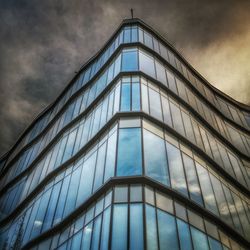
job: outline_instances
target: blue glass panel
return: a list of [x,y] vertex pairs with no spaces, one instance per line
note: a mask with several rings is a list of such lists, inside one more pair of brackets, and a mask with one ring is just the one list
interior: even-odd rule
[[93,228],[93,222],[90,223],[86,226],[84,227],[83,231],[82,244],[81,242],[82,247],[84,250],[88,250],[90,249],[91,239],[92,232]]
[[146,231],[147,249],[149,250],[153,250],[158,249],[157,234],[156,219],[156,215],[155,208],[151,206],[147,205],[146,206]]
[[201,188],[205,205],[206,208],[214,213],[219,216],[219,214],[215,199],[213,190],[211,184],[208,174],[208,171],[204,168],[198,163],[196,161],[196,166],[199,179],[200,183],[202,183]]
[[120,110],[123,111],[130,111],[131,96],[130,91],[131,91],[130,88],[130,83],[123,83],[122,86],[121,102],[121,106]]
[[220,242],[208,236],[209,245],[211,250],[222,250],[222,246]]
[[142,250],[144,249],[143,232],[143,208],[142,204],[131,204],[130,207],[130,245],[129,249],[132,250]]
[[192,250],[192,244],[191,240],[190,233],[189,225],[183,221],[178,219],[177,220],[177,224],[179,239],[180,245],[180,249],[183,250]]
[[101,239],[100,250],[108,250],[109,237],[110,225],[110,216],[111,212],[109,211],[111,211],[110,207],[104,211],[103,215],[103,219],[101,235]]
[[98,250],[99,248],[100,232],[101,228],[101,224],[102,218],[100,214],[95,220],[94,224],[94,228],[93,232],[92,241],[91,250]]
[[209,250],[208,242],[207,240],[207,236],[202,232],[191,226],[191,232],[193,243],[194,250]]
[[109,139],[108,141],[107,152],[105,165],[105,169],[104,182],[108,180],[109,178],[114,176],[114,172],[116,151],[116,146],[117,134],[117,130]]
[[186,173],[187,180],[188,184],[189,191],[191,199],[193,200],[202,206],[203,206],[203,202],[200,188],[196,171],[193,160],[189,157],[187,155],[183,154],[183,160]]
[[150,110],[150,114],[158,119],[162,121],[163,120],[162,117],[162,110],[161,105],[160,94],[152,89],[150,87],[149,90],[149,96]]
[[147,175],[152,178],[164,184],[169,186],[169,178],[167,166],[166,150],[165,149],[164,140],[150,132],[144,129],[143,131],[144,145],[145,170],[146,174]]
[[138,64],[137,51],[133,49],[134,50],[127,51],[129,50],[123,51],[122,56],[122,71],[134,71],[138,70]]
[[43,225],[42,232],[45,231],[51,227],[51,225],[53,217],[57,203],[57,201],[61,186],[62,182],[58,182],[53,188],[52,193],[47,210]]
[[180,192],[186,196],[188,196],[188,193],[186,184],[184,171],[181,157],[180,150],[175,147],[167,142],[166,141],[168,157],[169,168],[171,183],[172,187],[176,190]]
[[124,37],[124,43],[130,43],[131,37],[131,29],[129,28],[124,29],[124,33],[123,31]]
[[99,148],[98,153],[96,167],[96,169],[94,183],[93,191],[97,190],[101,185],[103,181],[104,169],[105,159],[106,147],[107,143],[106,142]]
[[81,167],[78,167],[72,174],[70,183],[68,191],[68,194],[65,205],[64,215],[63,217],[67,216],[68,214],[72,212],[75,207],[76,200],[79,183],[80,178],[81,174]]
[[125,129],[120,129],[119,132],[118,150],[117,165],[117,176],[121,176],[140,175],[142,172],[142,165],[141,144],[141,129],[139,128],[127,128]]
[[140,87],[139,83],[133,83],[132,86],[132,111],[139,111],[140,109]]
[[137,42],[138,40],[138,28],[136,27],[137,28],[132,28],[132,37],[131,42]]
[[56,212],[54,217],[53,226],[61,221],[64,207],[65,201],[67,194],[68,187],[70,180],[70,175],[63,180],[62,188],[60,193],[58,202],[57,203],[57,207]]
[[116,204],[115,206],[114,204],[113,215],[112,234],[111,249],[115,250],[119,249],[120,250],[126,250],[127,248],[127,229],[128,209],[128,205],[126,204]]
[[71,249],[80,249],[81,244],[82,232],[83,231],[79,231],[76,235],[75,234],[72,240]]
[[85,160],[83,165],[81,177],[78,194],[76,206],[77,206],[87,199],[90,195],[92,191],[92,186],[94,174],[95,167],[96,161],[96,152],[89,157],[89,158]]
[[172,250],[179,249],[178,244],[177,234],[176,227],[175,218],[167,213],[162,211],[162,210],[157,209],[158,228],[159,234],[159,239],[160,249],[170,249]]

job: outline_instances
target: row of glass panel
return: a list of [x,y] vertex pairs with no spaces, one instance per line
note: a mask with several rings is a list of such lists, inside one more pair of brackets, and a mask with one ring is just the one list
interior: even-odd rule
[[[5,233],[10,232],[15,232],[17,222],[20,218],[25,217],[24,224],[29,230],[25,234],[25,242],[50,228],[59,222],[73,211],[104,183],[110,178],[114,176],[132,176],[145,175],[159,182],[168,187],[171,187],[182,195],[208,210],[220,218],[226,223],[240,233],[248,238],[250,234],[249,221],[250,221],[249,200],[211,170],[213,169],[208,166],[189,149],[180,144],[175,140],[161,130],[146,122],[144,123],[143,135],[141,135],[140,120],[121,120],[117,144],[117,137],[116,126],[111,130],[109,139],[105,136],[103,140],[96,146],[72,165],[49,182],[40,193],[15,220],[8,225]],[[35,225],[37,220],[40,220],[39,226]],[[34,230],[37,233],[31,234]],[[118,148],[116,151],[116,144]]]
[[[248,126],[241,111],[234,108],[229,104],[227,104],[223,101],[217,95],[217,100],[214,94],[197,79],[195,82],[195,78],[189,70],[175,57],[173,53],[169,51],[166,47],[153,36],[141,28],[139,30],[137,26],[130,26],[132,27],[127,27],[119,33],[114,41],[105,52],[101,55],[96,64],[94,63],[91,64],[89,69],[85,70],[71,88],[66,93],[62,99],[53,109],[52,115],[46,111],[46,115],[41,118],[35,125],[33,129],[29,133],[30,136],[26,136],[22,141],[27,141],[24,143],[19,142],[18,148],[11,154],[10,161],[13,157],[20,148],[30,141],[41,132],[69,98],[71,96],[83,86],[85,85],[87,81],[91,79],[94,75],[114,52],[118,47],[122,43],[127,43],[139,41],[159,54],[184,75],[192,84],[196,86],[201,93],[212,103],[220,110],[223,110],[223,114],[226,114],[228,118],[233,120],[243,126],[248,127]],[[250,125],[250,115],[245,115],[246,119],[249,120]],[[200,83],[196,85],[196,81]]]
[[[175,129],[181,134],[185,136],[195,144],[204,150],[204,152],[210,152],[210,156],[226,170],[231,175],[244,185],[249,181],[245,169],[240,161],[229,151],[224,149],[221,144],[202,128],[203,127],[188,115],[187,111],[180,109],[178,104],[177,104],[163,92],[158,88],[150,83],[147,83],[145,79],[136,77],[131,78],[123,77],[122,82],[120,111],[136,111],[140,110],[140,88],[142,89],[142,101],[143,111],[150,114],[158,119],[162,120],[169,125]],[[10,213],[19,203],[25,199],[46,176],[77,152],[85,142],[85,138],[82,144],[81,139],[76,135],[80,135],[84,125],[80,122],[79,130],[81,128],[79,133],[76,127],[70,130],[70,135],[67,131],[66,135],[71,139],[63,138],[58,142],[64,146],[56,145],[37,165],[31,173],[22,179],[14,186],[7,191],[1,199],[1,203],[0,207],[2,214]],[[101,102],[95,110],[95,114],[91,116],[95,123],[89,122],[93,126],[100,123],[101,116],[99,111],[107,109],[109,100],[107,96],[104,102]],[[119,107],[120,83],[117,84],[115,97],[115,107]],[[64,156],[58,153],[65,146]],[[57,153],[64,160],[56,160]],[[113,103],[113,89],[108,96],[111,97]],[[100,128],[92,129],[92,135],[96,134],[93,131]],[[79,141],[75,143],[76,137]],[[101,127],[105,124],[103,121]],[[76,144],[73,150],[73,144]],[[206,146],[204,149],[203,142]],[[142,86],[140,87],[139,80]],[[106,117],[106,113],[103,117]]]
[[4,178],[1,182],[0,188],[7,184],[10,181],[17,176],[29,166],[33,161],[41,152],[54,138],[64,127],[88,108],[93,102],[100,94],[111,82],[117,75],[120,71],[121,60],[121,56],[118,56],[101,75],[97,80],[78,97],[73,101],[54,123],[44,136],[37,142],[22,153],[12,166],[9,166],[8,174],[5,174]]
[[[70,98],[74,94],[78,91],[90,81],[97,73],[107,61],[114,53],[121,44],[127,42],[123,35],[123,27],[121,30],[113,40],[109,46],[105,49],[103,53],[98,56],[79,76],[76,80],[60,99],[56,104],[56,105],[47,111],[42,116],[33,126],[30,130],[28,134],[21,140],[23,141],[18,142],[18,147],[10,154],[8,162],[13,158],[20,149],[32,140],[39,134],[43,131],[43,130],[61,109],[64,105]],[[138,41],[137,28],[136,26],[132,29],[136,32],[131,31],[133,32],[132,41],[129,42],[134,42]],[[111,77],[113,77],[109,74],[113,73],[110,71],[115,69],[114,65],[111,65],[111,69],[108,74],[109,79]],[[100,76],[98,81],[105,81],[105,79],[100,79]],[[107,77],[104,73],[104,77]],[[104,84],[103,82],[99,85]]]
[[[37,143],[32,147],[25,151],[24,153],[14,165],[14,171],[10,171],[9,174],[2,183],[4,185],[26,168],[50,141],[56,133],[84,110],[100,93],[111,80],[117,75],[120,70],[120,55],[116,60],[100,77],[85,93],[84,95],[79,97],[76,101],[71,104],[66,111],[45,136]],[[154,60],[140,51],[139,55],[140,59],[140,70],[146,72],[150,75],[155,77],[159,80],[177,94],[179,93],[180,97],[188,103],[198,112],[215,128],[227,139],[234,142],[232,143],[243,150],[242,145],[248,145],[244,149],[249,149],[248,142],[249,138],[242,136],[231,127],[226,125],[221,119],[212,112],[201,102],[193,95],[183,83],[176,78],[167,69],[166,73],[163,67],[156,60],[154,65]],[[138,70],[138,65],[136,51],[124,50],[125,51],[122,55],[122,71],[131,71]],[[148,72],[147,69],[151,69],[155,67],[157,71]],[[79,108],[81,103],[85,108]],[[15,173],[12,178],[11,172]],[[243,137],[245,140],[245,144],[243,142]],[[229,139],[233,137],[233,140]],[[197,102],[197,105],[194,103]]]
[[[115,249],[134,249],[138,250],[143,249],[209,249],[213,250],[226,249],[245,249],[214,224],[188,208],[171,197],[147,186],[143,186],[139,184],[128,185],[116,186],[104,194],[93,204],[89,207],[74,221],[54,235],[43,241],[38,246],[32,247],[32,250],[51,249]],[[6,245],[10,247],[14,245],[17,239],[15,234],[10,240],[6,241]],[[24,228],[22,219],[17,230],[22,236],[23,232],[20,228]]]
[[[178,80],[178,78],[160,62],[152,56],[146,52],[141,50],[135,49],[129,49],[127,55],[124,53],[125,59],[121,61],[127,63],[128,67],[127,68],[123,66],[122,70],[129,71],[138,70],[138,63],[139,65],[139,70],[154,78],[158,80],[167,87],[173,92],[178,95],[195,109],[206,120],[223,136],[229,141],[244,154],[248,156],[250,155],[250,140],[249,136],[239,130],[234,128],[209,109],[204,103],[187,88],[186,84],[182,81]],[[139,58],[139,64],[138,61],[138,56]],[[133,61],[134,63],[130,63]]]
[[[156,36],[146,31],[143,27],[139,27],[139,42],[143,44],[153,50],[160,55],[177,70],[201,93],[204,97],[224,115],[231,120],[248,129],[250,128],[250,114],[243,112],[238,108],[221,98],[215,91],[211,91],[199,78],[194,75],[182,61],[178,59],[176,55],[171,51],[166,46],[162,44]],[[132,33],[127,32],[127,36],[130,37]],[[129,41],[129,37],[125,40]]]
[[80,150],[111,118],[119,109],[120,87],[120,80],[103,98],[95,107],[75,125],[67,130],[54,144],[46,153],[23,178],[5,192],[4,193],[0,200],[0,204],[1,218],[12,212],[20,202],[22,202],[44,179],[48,175],[68,160]]

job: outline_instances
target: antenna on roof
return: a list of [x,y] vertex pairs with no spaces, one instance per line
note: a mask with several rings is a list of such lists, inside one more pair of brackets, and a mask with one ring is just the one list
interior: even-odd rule
[[133,8],[130,9],[131,13],[131,17],[133,20]]

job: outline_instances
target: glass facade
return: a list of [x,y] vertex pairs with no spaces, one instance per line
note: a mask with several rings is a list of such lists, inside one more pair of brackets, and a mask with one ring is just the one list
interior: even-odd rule
[[124,23],[99,54],[83,68],[52,106],[47,110],[30,126],[7,156],[3,157],[0,166],[0,249],[197,249],[249,249],[250,235],[250,170],[250,136],[249,111],[242,107],[212,88],[164,41],[150,28],[139,20],[131,20]]

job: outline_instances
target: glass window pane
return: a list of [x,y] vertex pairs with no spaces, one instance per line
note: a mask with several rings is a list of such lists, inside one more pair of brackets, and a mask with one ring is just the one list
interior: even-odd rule
[[137,54],[137,50],[131,49],[133,50],[124,50],[122,54],[122,71],[134,71],[138,70],[138,63]]
[[188,196],[187,188],[186,183],[184,171],[181,157],[180,150],[175,147],[167,142],[166,142],[168,158],[169,168],[171,184],[174,189],[180,192],[186,196]]
[[211,250],[222,250],[222,246],[220,242],[210,237],[208,237],[209,245]]
[[171,90],[178,95],[177,89],[175,81],[175,77],[174,76],[171,72],[167,70],[166,72],[167,74],[168,83],[170,90]]
[[139,53],[139,60],[140,70],[145,73],[154,78],[155,78],[155,71],[154,62],[153,58],[147,55],[141,51]]
[[118,150],[117,165],[117,176],[123,176],[140,175],[142,172],[142,166],[141,145],[141,129],[139,128],[125,128],[119,130]]
[[[101,224],[102,216],[100,215],[95,219],[94,223],[94,227],[92,239],[91,250],[98,250],[99,248],[100,232],[101,228]],[[73,248],[71,249],[75,249],[77,248]]]
[[160,120],[162,120],[162,110],[161,105],[160,94],[152,89],[150,87],[149,90],[149,96],[150,110],[150,114]]
[[211,211],[217,215],[219,215],[218,210],[215,199],[213,191],[208,174],[207,170],[201,166],[201,165],[196,162],[197,171],[200,183],[202,183],[201,188],[206,208]]
[[137,42],[138,40],[138,28],[136,27],[134,28],[133,26],[132,31],[132,37],[131,42]]
[[202,206],[203,206],[203,202],[200,188],[196,171],[193,160],[185,154],[182,154],[183,158],[184,166],[186,173],[187,180],[188,184],[189,191],[191,199],[193,200]]
[[191,226],[191,233],[193,241],[194,250],[201,250],[199,249],[205,250],[209,250],[209,248],[206,235],[200,231],[195,228]]
[[176,105],[171,102],[170,101],[170,106],[173,122],[174,127],[176,131],[180,133],[181,135],[185,136],[185,133],[182,119],[181,114],[180,108],[176,106]]
[[165,195],[162,194],[158,192],[156,192],[156,203],[157,207],[163,210],[173,214],[173,200]]
[[167,86],[166,74],[165,69],[162,64],[161,64],[156,61],[155,62],[156,68],[157,80],[159,81],[163,84]]
[[158,249],[157,235],[156,218],[156,213],[155,208],[149,205],[146,205],[146,234],[147,246],[147,250],[153,250]]
[[129,249],[132,250],[142,250],[144,249],[143,232],[143,208],[142,204],[131,204],[130,207],[130,245]]
[[161,96],[162,104],[163,113],[164,123],[165,123],[171,127],[173,126],[172,123],[171,115],[170,112],[169,103],[168,99],[164,96],[163,95]]
[[123,83],[122,86],[121,103],[121,111],[130,111],[131,96],[130,93],[130,83]]
[[140,109],[140,87],[139,83],[132,83],[132,111],[139,111]]
[[128,200],[128,186],[115,186],[114,199],[115,202],[127,202]]
[[177,220],[177,224],[179,239],[180,245],[180,249],[183,250],[192,250],[192,244],[191,240],[190,233],[189,225],[183,221],[178,219]]
[[145,113],[149,113],[149,109],[148,96],[148,89],[146,85],[142,84],[141,85],[142,104],[142,109]]
[[71,248],[74,249],[80,249],[82,235],[82,231],[79,232],[75,235],[74,236],[72,240]]
[[158,209],[157,210],[158,227],[159,235],[159,239],[160,249],[169,249],[173,250],[175,249],[179,249],[178,244],[177,234],[176,227],[175,218],[167,213],[164,212]]
[[127,225],[128,209],[128,205],[126,204],[116,204],[115,206],[114,204],[113,215],[112,235],[111,248],[111,249],[115,250],[119,249],[120,250],[126,250],[127,248]]
[[90,223],[86,226],[84,227],[83,232],[82,242],[81,245],[84,246],[84,249],[88,250],[90,249],[91,239],[92,232],[93,228],[93,222]]
[[116,153],[116,145],[117,135],[117,131],[109,138],[108,143],[106,156],[105,169],[104,183],[105,182],[109,179],[109,178],[114,176],[115,159]]
[[109,239],[110,223],[110,211],[111,211],[110,207],[104,211],[103,218],[102,228],[101,235],[100,250],[106,250],[108,249]]
[[169,178],[167,166],[166,152],[164,142],[164,140],[150,132],[145,129],[143,130],[144,146],[145,170],[146,175],[164,184],[169,186]]
[[135,202],[142,201],[142,186],[140,185],[131,185],[130,188],[130,202]]

